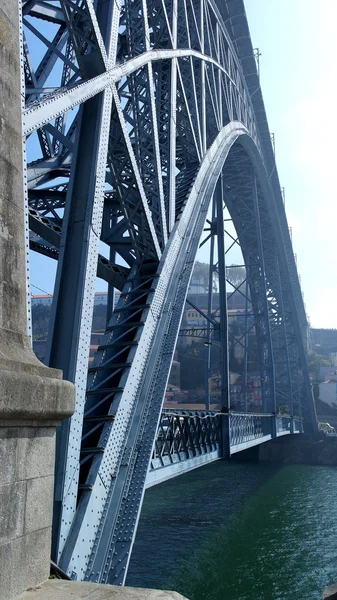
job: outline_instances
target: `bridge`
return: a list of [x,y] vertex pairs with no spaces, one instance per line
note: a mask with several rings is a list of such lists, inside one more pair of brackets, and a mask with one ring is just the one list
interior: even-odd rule
[[269,414],[236,413],[232,411],[228,414],[208,411],[164,411],[161,414],[153,452],[148,473],[145,484],[146,489],[182,473],[222,458],[229,457],[236,453],[284,435],[303,433],[303,421],[299,418],[280,416]]
[[[63,371],[64,378],[76,384],[76,412],[58,431],[53,534],[53,560],[74,579],[117,584],[125,581],[145,488],[187,470],[283,435],[315,431],[316,420],[306,359],[308,327],[260,84],[258,68],[242,0],[23,0],[21,37],[24,150],[25,154],[26,248],[57,261],[57,267],[46,363]],[[206,390],[205,410],[162,409],[197,252],[207,237],[209,244],[208,310],[202,312],[206,324],[197,334],[183,328],[183,336],[201,335],[209,349],[207,367],[212,370],[212,343],[220,348],[218,371],[220,411],[211,410],[210,389]],[[88,371],[88,362],[96,276],[108,284],[108,314],[106,331]],[[230,344],[243,348],[243,401],[238,409],[231,406]],[[227,308],[229,289],[245,298],[242,329],[234,335]],[[249,377],[248,358],[253,354],[258,370],[261,405],[258,411],[250,408],[247,395]],[[228,274],[228,251],[238,246],[246,274],[240,284],[233,284]],[[212,304],[215,276],[218,283],[218,308]],[[253,330],[256,342],[253,351],[248,338]],[[115,289],[121,293],[114,308]]]

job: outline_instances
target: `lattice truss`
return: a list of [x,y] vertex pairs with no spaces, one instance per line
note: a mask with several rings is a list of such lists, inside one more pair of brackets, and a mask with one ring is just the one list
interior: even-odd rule
[[[224,177],[224,202],[231,212],[247,267],[261,363],[265,371],[265,402],[268,409],[281,403],[306,406],[307,421],[311,419],[302,336],[306,321],[282,202],[277,201],[280,191],[273,159],[265,158],[265,132],[256,121],[250,80],[259,88],[252,47],[248,56],[252,79],[244,75],[240,61],[239,32],[233,11],[244,15],[243,2],[218,2],[229,31],[214,0],[23,0],[22,5],[22,71],[25,85],[23,123],[27,154],[26,179],[30,248],[58,261],[48,356],[50,365],[63,369],[64,376],[77,384],[76,414],[63,427],[58,440],[54,522],[53,558],[74,578],[123,584],[129,562],[162,403],[192,268],[210,202],[220,172]],[[109,283],[110,308],[114,288],[122,292],[88,375],[87,369],[96,275]],[[109,246],[109,259],[100,254],[100,241]]]

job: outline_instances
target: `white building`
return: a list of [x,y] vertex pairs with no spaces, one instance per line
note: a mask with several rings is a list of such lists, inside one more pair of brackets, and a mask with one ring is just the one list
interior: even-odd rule
[[101,304],[106,305],[107,303],[108,292],[96,292],[95,295],[94,301],[94,305],[98,305]]
[[336,408],[337,404],[337,378],[332,378],[319,384],[319,396],[320,400],[326,403],[335,408]]
[[32,307],[39,305],[51,305],[53,297],[54,296],[45,294],[46,295],[32,295],[31,299]]
[[[32,307],[39,305],[51,305],[52,303],[53,296],[48,294],[42,295],[32,295],[31,299]],[[95,292],[94,305],[107,305],[108,292]],[[114,308],[118,301],[120,296],[120,292],[116,290],[115,293],[114,304]]]

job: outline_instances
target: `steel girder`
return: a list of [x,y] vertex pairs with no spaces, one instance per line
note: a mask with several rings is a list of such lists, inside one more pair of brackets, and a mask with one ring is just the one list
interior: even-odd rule
[[[241,42],[247,27],[242,0],[217,3],[212,0],[43,0],[23,1],[22,71],[26,84],[26,103],[23,113],[23,128],[27,140],[28,162],[25,182],[30,210],[31,247],[58,260],[49,346],[49,365],[63,369],[65,376],[77,384],[76,414],[62,428],[58,442],[54,521],[54,558],[74,578],[113,583],[124,583],[141,506],[146,477],[192,269],[208,208],[221,172],[223,177],[217,212],[221,216],[221,202],[229,208],[245,259],[258,344],[266,408],[273,409],[285,399],[291,409],[303,414],[306,428],[314,427],[314,414],[304,346],[306,319],[274,161],[268,145],[268,132],[250,39]],[[123,291],[89,373],[87,369],[96,274]],[[100,268],[99,240],[109,245],[110,261]],[[226,319],[223,315],[223,365],[228,374]],[[222,216],[217,231],[221,238]]]

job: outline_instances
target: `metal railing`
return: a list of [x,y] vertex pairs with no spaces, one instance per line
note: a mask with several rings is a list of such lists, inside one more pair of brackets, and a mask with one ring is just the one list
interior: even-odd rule
[[216,451],[218,454],[215,458],[226,455],[226,451],[222,448],[224,431],[228,431],[230,448],[236,452],[243,449],[245,444],[252,446],[254,441],[258,444],[259,440],[263,441],[288,434],[303,432],[303,422],[299,417],[292,418],[288,415],[281,415],[257,413],[225,413],[201,411],[165,410],[161,414],[149,470],[154,470],[205,455],[210,455]]
[[234,446],[252,441],[256,439],[262,438],[268,435],[272,436],[272,423],[273,415],[269,414],[252,414],[230,413],[230,420],[229,430],[230,438],[230,446]]
[[219,448],[220,432],[220,422],[219,413],[213,412],[171,411],[166,410],[162,413],[160,419],[153,453],[151,461],[151,469],[155,469],[171,464],[215,451]]
[[292,420],[290,416],[277,416],[276,419],[276,434],[280,434],[286,432],[291,432],[291,422]]

